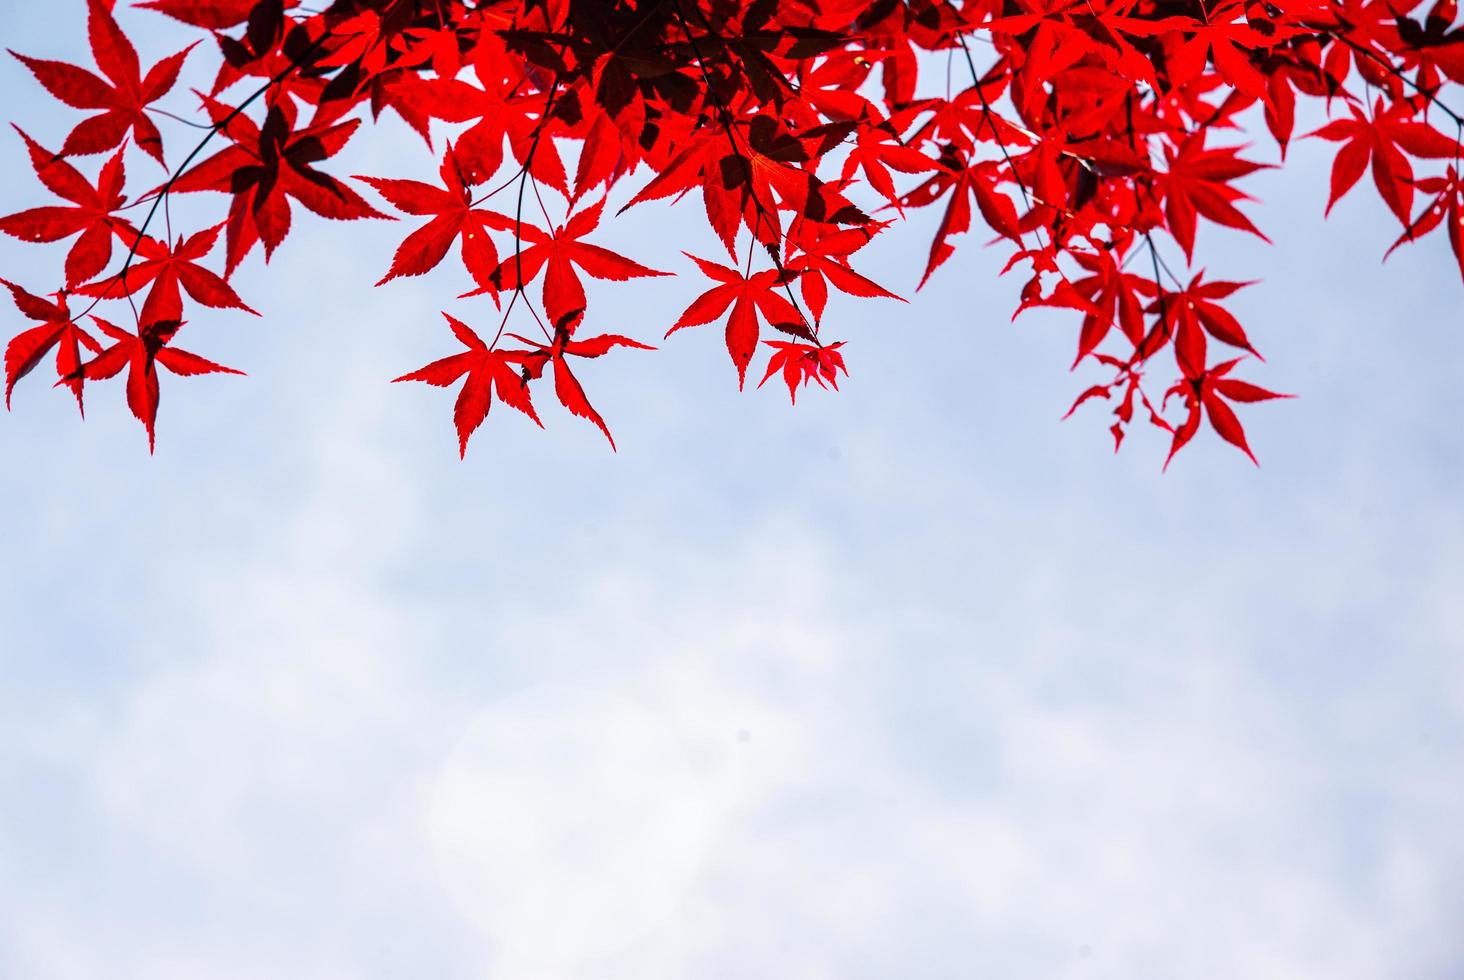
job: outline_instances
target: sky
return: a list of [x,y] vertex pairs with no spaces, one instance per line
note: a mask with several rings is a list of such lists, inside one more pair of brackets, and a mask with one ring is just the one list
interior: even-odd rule
[[[883,978],[1425,980],[1464,976],[1464,602],[1463,293],[1442,238],[1380,258],[1397,231],[1365,186],[1322,219],[1329,147],[1301,139],[1282,168],[1254,176],[1252,212],[1275,245],[1206,225],[1198,249],[1213,276],[1262,282],[1237,294],[1235,308],[1267,362],[1247,364],[1247,379],[1300,396],[1244,412],[1259,469],[1207,431],[1163,474],[1164,439],[1139,429],[1115,456],[1101,407],[1059,422],[1076,392],[1103,377],[1069,371],[1077,323],[1066,313],[1008,321],[1020,283],[995,276],[1005,255],[969,240],[923,291],[914,292],[937,213],[917,213],[861,253],[860,268],[912,301],[832,300],[825,335],[846,338],[850,376],[840,392],[739,391],[716,325],[660,335],[701,288],[696,275],[588,287],[598,326],[660,346],[593,361],[580,376],[620,447],[540,396],[545,428],[496,410],[458,460],[448,391],[387,381],[455,349],[439,310],[487,326],[493,315],[455,266],[372,290],[408,225],[328,222],[304,213],[269,267],[252,257],[233,282],[262,316],[198,315],[182,345],[249,376],[164,380],[156,456],[113,383],[90,386],[85,424],[67,395],[27,378],[0,429],[0,976],[40,980],[219,978],[609,980]],[[638,208],[605,225],[596,239],[658,269],[693,271],[677,249],[717,254],[692,205]],[[80,0],[0,11],[7,47],[87,64]],[[433,163],[417,138],[387,122],[360,133],[330,171],[427,178]],[[0,65],[8,118],[55,146],[75,119],[9,59]],[[64,251],[2,241],[0,273],[39,291],[57,274]],[[187,40],[159,16],[121,12],[148,64]],[[45,200],[11,135],[0,214]],[[199,198],[173,213],[206,221],[224,200]],[[128,161],[141,186],[162,172],[139,155]],[[164,133],[174,159],[192,136],[175,125]],[[182,86],[164,104],[192,111]]]

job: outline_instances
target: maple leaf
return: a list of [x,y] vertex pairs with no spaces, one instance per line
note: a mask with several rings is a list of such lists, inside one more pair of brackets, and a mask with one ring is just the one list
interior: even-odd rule
[[354,64],[356,70],[368,75],[379,73],[385,68],[390,53],[387,46],[392,31],[386,30],[380,14],[369,9],[336,22],[331,37],[339,42],[336,47],[316,62],[321,66],[342,67]]
[[586,133],[576,169],[573,194],[569,197],[571,204],[577,203],[584,195],[604,183],[607,188],[634,163],[627,156],[624,140],[610,113],[598,112]]
[[41,324],[24,331],[12,338],[5,351],[5,402],[9,411],[12,390],[19,379],[35,368],[51,349],[57,350],[55,365],[58,377],[70,388],[84,417],[83,390],[84,379],[78,373],[81,346],[95,353],[101,350],[100,344],[80,326],[74,322],[66,304],[66,293],[62,291],[55,293],[55,303],[34,295],[8,280],[0,280],[10,291],[16,305],[24,315]]
[[1387,72],[1389,40],[1399,37],[1397,25],[1398,11],[1407,11],[1414,3],[1399,4],[1396,12],[1393,5],[1360,0],[1332,0],[1326,4],[1321,4],[1308,20],[1324,30],[1329,28],[1346,41],[1328,45],[1323,67],[1336,86],[1340,86],[1347,78],[1354,59],[1360,73],[1370,85],[1386,85],[1388,76]]
[[812,160],[807,141],[789,132],[786,123],[763,111],[746,122],[741,151],[730,160],[725,158],[719,163],[720,189],[725,205],[728,194],[740,197],[743,223],[757,240],[768,246],[777,246],[782,233],[778,212],[779,205],[806,219],[825,224],[864,225],[870,221],[869,217],[842,194],[837,185],[823,181],[805,165]]
[[1404,231],[1389,250],[1388,255],[1405,242],[1417,240],[1443,224],[1460,271],[1461,279],[1464,279],[1464,180],[1454,165],[1449,165],[1445,176],[1428,178],[1416,181],[1417,188],[1427,194],[1433,194],[1434,198]]
[[856,120],[869,113],[879,111],[858,90],[873,68],[873,64],[855,51],[832,51],[818,64],[810,68],[807,63],[800,63],[801,77],[798,88],[799,94],[827,118],[838,120]]
[[155,425],[160,395],[157,369],[160,365],[176,375],[191,376],[213,373],[243,375],[242,371],[220,365],[194,354],[168,345],[183,324],[178,321],[153,321],[142,326],[138,334],[132,334],[94,315],[90,318],[102,332],[114,340],[113,344],[97,353],[93,359],[82,366],[79,373],[87,380],[106,380],[127,369],[126,400],[135,417],[143,423],[148,435],[150,455],[155,449]]
[[1177,395],[1182,398],[1188,411],[1186,420],[1175,429],[1169,454],[1164,465],[1165,470],[1176,453],[1194,437],[1200,425],[1202,410],[1214,430],[1226,441],[1240,449],[1259,467],[1259,462],[1250,448],[1242,425],[1227,401],[1247,403],[1294,397],[1272,392],[1243,381],[1227,377],[1228,373],[1243,359],[1237,358],[1215,365],[1196,378],[1181,379],[1165,395],[1165,405],[1171,396]]
[[1441,84],[1440,74],[1454,82],[1464,82],[1464,25],[1453,29],[1453,24],[1458,14],[1457,0],[1435,0],[1421,26],[1415,19],[1396,15],[1394,23],[1398,38],[1406,45],[1402,52],[1405,69],[1417,64],[1420,91],[1431,91]]
[[527,384],[521,374],[522,353],[490,349],[468,325],[443,312],[455,336],[466,346],[468,350],[434,361],[411,373],[395,378],[393,382],[416,381],[447,388],[465,375],[466,379],[455,403],[454,420],[459,439],[460,458],[465,458],[466,447],[471,436],[488,416],[495,390],[500,400],[528,416],[542,428],[542,424],[532,404]]
[[171,184],[170,192],[223,191],[233,195],[226,231],[226,276],[230,275],[258,241],[264,243],[266,261],[287,235],[291,222],[290,197],[322,217],[340,220],[389,217],[375,210],[351,188],[312,166],[340,151],[359,127],[359,120],[294,129],[295,111],[287,100],[270,106],[262,127],[209,96],[199,95],[217,126],[228,120],[225,132],[235,143],[186,171]]
[[[998,98],[1007,86],[1005,78],[985,80],[966,89],[950,99],[932,100],[928,107],[931,117],[913,133],[907,144],[935,143],[941,146],[942,152],[957,149],[969,155],[978,142],[990,142],[1013,148],[1025,146],[1034,140],[1035,134],[991,109],[991,102]],[[1080,59],[1082,51],[1074,49],[1063,56],[1064,63]],[[1040,77],[1041,71],[1051,70],[1052,66],[1045,66],[1032,74],[1033,79]],[[1040,82],[1032,83],[1040,88]]]
[[1193,36],[1178,47],[1167,62],[1170,84],[1174,87],[1181,87],[1197,78],[1203,70],[1207,54],[1212,58],[1218,72],[1225,82],[1254,99],[1266,100],[1270,98],[1264,78],[1249,56],[1251,51],[1267,49],[1301,32],[1299,28],[1289,27],[1263,33],[1246,21],[1242,2],[1223,3],[1206,11],[1204,23],[1196,23]]
[[770,115],[759,114],[748,120],[737,120],[722,127],[694,134],[653,180],[625,205],[622,211],[641,202],[681,193],[700,184],[708,220],[731,256],[736,257],[735,242],[739,227],[745,225],[763,245],[777,245],[783,233],[778,213],[780,205],[813,220],[825,223],[862,224],[870,220],[836,188],[797,165],[810,159],[806,145]]
[[918,150],[900,141],[898,133],[891,124],[886,123],[861,130],[845,159],[842,170],[842,179],[848,181],[857,170],[861,171],[872,189],[903,214],[903,209],[890,172],[891,169],[907,174],[923,173],[935,169],[938,164]]
[[[143,0],[135,6],[158,11],[186,24],[209,29],[227,29],[245,23],[258,5],[257,0]],[[286,0],[284,6],[293,7],[299,0]]]
[[695,262],[704,274],[718,284],[695,299],[666,333],[666,337],[686,327],[710,323],[731,308],[726,328],[727,348],[739,375],[739,390],[743,387],[747,368],[756,350],[759,337],[759,313],[775,328],[810,341],[814,339],[794,305],[776,291],[785,286],[788,280],[780,270],[766,270],[746,276],[734,269],[707,261],[689,253],[682,253]]
[[543,303],[551,321],[558,324],[574,311],[584,311],[586,300],[583,285],[576,270],[576,265],[591,277],[603,280],[624,281],[633,278],[671,275],[646,267],[608,249],[579,240],[598,227],[605,203],[603,199],[570,216],[550,234],[528,223],[509,225],[519,229],[522,239],[530,244],[500,261],[488,276],[489,284],[463,295],[470,297],[485,293],[520,289],[544,272]]
[[402,55],[395,63],[400,66],[424,66],[430,64],[438,78],[454,79],[462,69],[461,39],[455,27],[444,25],[439,27],[407,29],[401,32]]
[[180,237],[173,246],[146,236],[135,239],[135,260],[126,270],[74,290],[81,295],[103,298],[117,298],[134,295],[149,283],[153,284],[139,315],[142,322],[181,321],[183,312],[180,287],[199,303],[215,309],[239,309],[255,315],[259,313],[245,304],[226,280],[199,264],[214,248],[223,225],[219,224],[185,238]]
[[546,345],[512,333],[508,335],[532,348],[521,356],[527,378],[538,378],[549,364],[553,365],[556,396],[564,407],[576,416],[587,419],[599,428],[610,443],[612,451],[616,451],[614,439],[603,419],[590,403],[581,385],[569,366],[566,356],[598,358],[617,346],[648,350],[656,349],[622,335],[606,334],[578,340],[572,338],[581,318],[583,311],[573,311],[557,323],[553,343]]
[[1073,290],[1093,305],[1085,315],[1080,329],[1077,354],[1073,362],[1073,368],[1099,346],[1116,323],[1127,339],[1138,349],[1144,338],[1144,310],[1140,295],[1155,295],[1154,281],[1131,273],[1124,272],[1112,252],[1106,250],[1100,253],[1072,252],[1068,253],[1093,274],[1072,283]]
[[490,210],[474,208],[472,195],[453,145],[449,142],[439,171],[444,187],[440,188],[419,181],[358,176],[400,210],[409,214],[433,217],[428,223],[410,234],[398,247],[389,270],[375,285],[381,285],[397,277],[422,275],[438,265],[454,242],[461,236],[460,254],[464,265],[480,289],[494,290],[491,274],[499,264],[497,249],[487,230],[512,231],[514,219]]
[[1269,239],[1234,205],[1235,201],[1249,199],[1248,195],[1230,186],[1229,182],[1269,166],[1239,159],[1239,147],[1206,149],[1204,130],[1182,141],[1175,152],[1165,148],[1168,170],[1155,175],[1155,184],[1163,189],[1169,230],[1189,258],[1193,255],[1197,213],[1219,224],[1251,233],[1270,243]]
[[756,216],[757,209],[773,207],[772,197],[754,205],[749,198],[748,168],[732,139],[718,130],[694,134],[676,157],[651,181],[626,204],[622,211],[640,202],[681,193],[699,184],[708,221],[731,257],[736,257],[736,240],[746,206],[754,209],[754,224],[762,225],[762,219]]
[[1037,11],[987,21],[983,27],[997,34],[1029,34],[1024,53],[1026,71],[1021,88],[1022,101],[1031,102],[1040,87],[1042,79],[1054,76],[1070,68],[1088,55],[1101,56],[1101,50],[1086,33],[1070,22],[1065,7],[1073,6],[1061,0],[1053,3],[1034,2]]
[[811,382],[816,382],[822,387],[832,386],[837,391],[837,372],[841,370],[848,375],[843,356],[838,350],[844,345],[843,341],[817,346],[795,342],[773,341],[763,342],[775,350],[769,361],[767,371],[759,384],[759,388],[776,373],[781,370],[790,393],[790,402],[796,405],[796,394],[800,380],[805,387]]
[[[1149,312],[1160,312],[1165,333],[1174,338],[1176,357],[1186,378],[1199,378],[1204,374],[1207,355],[1207,334],[1229,345],[1259,356],[1252,346],[1240,323],[1217,302],[1251,283],[1245,282],[1215,281],[1205,282],[1202,268],[1183,290],[1159,292],[1154,283],[1138,283],[1139,288],[1144,291],[1154,290],[1158,296],[1148,307]],[[1146,342],[1140,345],[1140,353],[1145,358],[1154,353],[1146,337]]]
[[1308,135],[1343,144],[1334,160],[1327,213],[1357,182],[1370,164],[1375,184],[1384,201],[1403,225],[1409,225],[1414,191],[1413,169],[1403,151],[1424,158],[1457,158],[1459,144],[1426,124],[1410,119],[1411,113],[1404,105],[1385,110],[1380,97],[1375,103],[1371,120],[1355,105],[1347,105],[1353,118],[1335,120]]
[[47,206],[27,210],[0,219],[0,231],[29,242],[52,242],[79,235],[66,257],[65,268],[67,286],[80,283],[99,273],[111,259],[113,232],[131,231],[131,225],[113,214],[124,202],[125,171],[121,149],[104,165],[95,186],[67,162],[44,149],[19,128],[15,127],[27,146],[33,168],[42,183],[73,206]]
[[903,196],[900,202],[904,207],[924,207],[950,194],[950,200],[933,239],[926,267],[917,289],[923,288],[933,272],[955,252],[948,239],[951,235],[967,232],[972,224],[971,200],[975,200],[982,216],[993,230],[1021,245],[1021,227],[1015,206],[1007,195],[997,190],[996,167],[993,163],[969,164],[965,152],[948,143],[939,160],[940,172]]
[[869,242],[874,232],[885,227],[883,222],[877,228],[859,227],[820,232],[812,223],[800,222],[786,240],[789,248],[798,248],[800,252],[785,259],[784,268],[789,274],[798,276],[800,289],[816,323],[821,321],[826,304],[829,284],[850,295],[868,298],[880,297],[906,301],[850,268],[849,256]]
[[330,82],[318,73],[296,70],[316,57],[316,52],[329,41],[329,29],[318,21],[301,23],[286,15],[286,10],[296,5],[296,0],[256,1],[241,37],[215,31],[214,35],[223,58],[209,93],[216,97],[242,79],[252,78],[269,81],[270,104],[297,99],[316,108],[319,122],[336,121],[355,104],[360,95],[356,81],[342,72],[340,78],[345,84],[332,89]]
[[[457,139],[457,151],[464,175],[470,184],[480,184],[490,179],[502,164],[506,138],[514,155],[533,176],[568,196],[567,174],[552,140],[534,140],[540,121],[526,114],[528,109],[543,111],[546,100],[541,97],[517,94],[521,87],[500,73],[479,73],[481,88],[459,79],[412,79],[397,89],[398,97],[414,111],[452,123],[472,123]],[[530,145],[534,147],[533,159],[528,161]]]
[[1154,64],[1129,42],[1128,37],[1153,38],[1184,31],[1195,26],[1195,22],[1187,17],[1142,18],[1128,15],[1134,5],[1126,0],[1116,0],[1100,10],[1089,6],[1088,11],[1094,14],[1095,27],[1102,28],[1092,33],[1098,55],[1119,75],[1127,81],[1141,81],[1153,88],[1159,88]]
[[81,68],[66,63],[28,57],[11,51],[52,95],[69,106],[85,110],[104,110],[77,125],[62,144],[61,155],[86,155],[104,152],[121,144],[130,128],[135,143],[160,163],[165,165],[160,134],[144,109],[170,91],[193,44],[155,64],[143,78],[137,53],[116,23],[108,2],[89,0],[88,33],[93,56],[105,79]]
[[1114,380],[1108,384],[1091,386],[1078,396],[1066,413],[1062,417],[1063,421],[1069,418],[1085,403],[1094,398],[1111,399],[1114,386],[1123,385],[1123,394],[1112,413],[1116,418],[1109,431],[1115,439],[1114,452],[1119,452],[1126,433],[1126,426],[1131,423],[1135,412],[1136,397],[1146,410],[1152,425],[1172,434],[1175,430],[1157,411],[1142,388],[1143,373],[1134,360],[1123,361],[1100,353],[1094,353],[1093,357],[1101,363],[1115,369],[1118,373]]

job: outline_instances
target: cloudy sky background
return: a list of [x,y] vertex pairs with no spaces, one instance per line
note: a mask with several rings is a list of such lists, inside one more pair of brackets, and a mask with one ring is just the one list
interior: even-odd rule
[[[1100,377],[1067,373],[1077,324],[1066,314],[1007,323],[1019,282],[995,279],[1003,255],[970,242],[912,303],[833,300],[827,330],[845,338],[852,376],[839,394],[738,391],[717,326],[683,331],[654,353],[618,352],[581,373],[622,450],[539,395],[547,430],[496,410],[459,463],[448,392],[386,380],[455,349],[438,309],[487,326],[491,306],[451,300],[466,280],[452,261],[432,276],[371,289],[409,225],[325,223],[296,208],[296,229],[268,269],[254,256],[234,282],[263,316],[198,316],[182,346],[250,373],[247,378],[165,379],[156,457],[114,383],[90,387],[85,425],[68,396],[28,378],[0,427],[0,678],[0,976],[30,980],[222,978],[1017,978],[1439,978],[1464,976],[1464,657],[1463,295],[1442,237],[1378,261],[1396,231],[1366,185],[1322,223],[1328,148],[1300,141],[1287,166],[1249,182],[1274,247],[1205,226],[1200,249],[1214,276],[1264,280],[1235,303],[1267,361],[1246,377],[1302,397],[1244,413],[1261,470],[1208,432],[1162,476],[1163,440],[1140,430],[1115,458],[1101,407],[1058,423],[1075,392]],[[654,343],[701,286],[690,276],[589,289],[595,325]],[[688,272],[678,247],[716,255],[696,207],[630,211],[597,238],[652,266]],[[6,46],[87,65],[81,0],[0,11]],[[426,177],[431,159],[398,125],[361,134],[330,171]],[[866,250],[860,268],[909,295],[938,215],[927,212]],[[0,65],[9,118],[54,147],[75,119],[10,59]],[[40,292],[58,275],[63,251],[2,241],[0,271]],[[46,201],[12,135],[0,214]],[[123,11],[149,64],[185,38],[154,15]],[[140,188],[161,171],[139,156],[128,161]],[[164,129],[174,160],[192,134]],[[164,104],[190,112],[182,87]]]

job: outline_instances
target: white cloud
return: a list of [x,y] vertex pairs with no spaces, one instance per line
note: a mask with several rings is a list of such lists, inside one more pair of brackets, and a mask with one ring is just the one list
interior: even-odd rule
[[[1429,934],[1438,909],[1458,906],[1448,825],[1426,816],[1464,810],[1457,788],[1416,797],[1415,771],[1360,776],[1288,712],[1288,698],[1227,639],[1176,648],[1188,609],[1156,610],[1148,633],[1096,649],[1071,642],[1096,626],[1079,604],[1068,621],[1057,611],[1025,642],[1021,626],[1043,606],[1019,580],[998,623],[930,612],[908,595],[884,608],[851,607],[821,539],[775,519],[750,531],[733,553],[698,561],[696,549],[665,549],[653,566],[610,557],[560,576],[556,603],[508,617],[492,604],[456,608],[447,628],[375,583],[394,557],[329,549],[330,571],[296,554],[278,567],[253,567],[178,597],[213,633],[139,675],[73,763],[88,775],[102,826],[181,876],[210,912],[190,922],[166,887],[130,907],[22,907],[33,975],[88,976],[96,966],[55,938],[87,931],[89,915],[115,916],[130,928],[104,948],[107,977],[196,975],[397,976],[425,949],[447,975],[586,978],[785,975],[795,977],[1026,975],[1116,978],[1152,973],[1199,980],[1216,975],[1358,978],[1417,975],[1452,954],[1445,933]],[[1377,858],[1357,865],[1337,800],[1362,785],[1380,808]],[[421,637],[447,635],[460,671],[480,658],[514,664],[508,674],[441,676]],[[350,940],[384,917],[396,934],[400,958],[385,963]],[[1091,670],[1096,655],[1111,676],[1100,700],[1064,685],[1064,676]],[[1081,590],[1083,567],[1040,572],[1047,596]],[[950,649],[928,650],[907,623],[933,624]],[[414,512],[409,491],[379,512]]]

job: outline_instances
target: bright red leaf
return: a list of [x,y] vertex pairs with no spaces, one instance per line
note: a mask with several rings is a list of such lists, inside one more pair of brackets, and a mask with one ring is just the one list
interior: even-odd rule
[[76,285],[100,273],[111,258],[113,233],[134,233],[131,224],[114,214],[126,202],[122,191],[126,179],[121,149],[105,164],[95,186],[66,161],[50,153],[17,128],[29,151],[32,166],[42,183],[59,196],[71,202],[71,206],[46,206],[27,210],[0,219],[0,231],[29,242],[52,242],[79,235],[67,255],[65,266],[67,285]]
[[74,321],[68,309],[64,292],[55,293],[55,302],[41,298],[6,280],[0,280],[10,291],[16,305],[24,315],[40,324],[15,335],[7,345],[5,353],[5,402],[9,411],[12,391],[17,381],[36,367],[52,349],[56,350],[55,366],[58,377],[73,393],[84,417],[83,389],[84,380],[79,373],[81,347],[96,353],[102,349],[97,341]]
[[444,314],[455,336],[467,347],[466,351],[434,361],[414,372],[395,378],[395,382],[416,381],[446,388],[467,375],[455,404],[454,419],[459,439],[460,457],[465,457],[466,447],[470,437],[488,416],[495,391],[501,401],[528,416],[542,428],[542,423],[534,409],[526,382],[522,376],[524,353],[489,348],[470,327],[448,314]]
[[34,58],[12,52],[51,94],[73,108],[102,111],[77,125],[62,145],[62,155],[100,153],[118,146],[131,130],[135,144],[165,166],[161,136],[145,108],[168,93],[174,85],[190,47],[162,60],[142,76],[137,53],[114,19],[109,2],[89,0],[88,32],[93,56],[104,77],[66,63]]
[[114,342],[81,367],[80,374],[88,381],[105,380],[127,369],[126,400],[134,416],[143,423],[148,435],[150,453],[155,449],[155,424],[160,395],[157,368],[162,367],[177,375],[190,376],[213,373],[243,375],[241,371],[220,365],[187,351],[168,346],[182,324],[177,321],[154,321],[141,328],[137,334],[130,333],[93,315],[95,325]]

